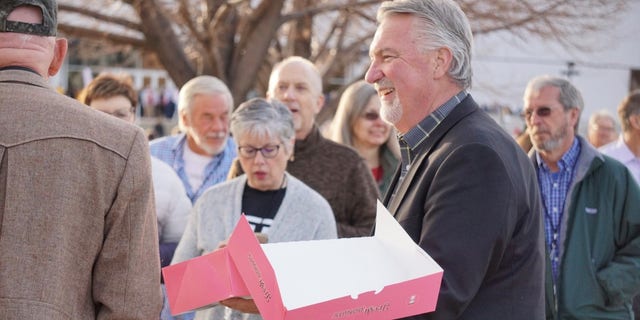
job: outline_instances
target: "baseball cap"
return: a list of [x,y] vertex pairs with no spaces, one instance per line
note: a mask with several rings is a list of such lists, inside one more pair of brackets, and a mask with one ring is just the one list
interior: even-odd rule
[[[9,32],[22,33],[43,36],[55,36],[57,32],[57,23],[56,19],[57,13],[57,5],[56,0],[0,0],[0,32]],[[42,24],[36,24],[32,23],[7,20],[12,11],[18,7],[25,5],[39,7],[42,11]]]

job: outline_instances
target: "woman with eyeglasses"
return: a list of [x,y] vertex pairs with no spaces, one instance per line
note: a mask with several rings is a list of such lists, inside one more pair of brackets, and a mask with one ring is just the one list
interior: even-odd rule
[[[292,155],[295,137],[292,115],[288,108],[279,102],[256,98],[241,104],[231,116],[230,128],[238,148],[238,158],[244,174],[208,189],[196,202],[183,236],[176,250],[172,263],[177,263],[212,251],[224,245],[234,228],[243,213],[256,233],[266,234],[269,242],[295,241],[337,238],[337,229],[333,213],[329,204],[322,196],[296,178],[286,172],[287,161]],[[258,311],[249,299],[235,298],[221,303],[239,310],[234,310],[220,305],[196,312],[196,319],[261,319],[260,315],[252,315]]]
[[353,147],[366,161],[378,185],[381,197],[383,197],[393,176],[400,157],[398,143],[394,135],[392,126],[381,119],[380,114],[380,101],[374,86],[362,80],[350,85],[341,96],[334,118],[327,134],[329,139]]

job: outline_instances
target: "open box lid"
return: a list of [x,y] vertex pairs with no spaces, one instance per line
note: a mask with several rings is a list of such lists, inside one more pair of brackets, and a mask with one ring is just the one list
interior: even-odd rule
[[357,319],[365,316],[369,319],[390,319],[434,311],[443,271],[424,250],[415,244],[382,204],[378,201],[375,236],[369,237],[259,244],[245,218],[241,218],[228,243],[229,254],[265,320],[312,318],[332,318]]

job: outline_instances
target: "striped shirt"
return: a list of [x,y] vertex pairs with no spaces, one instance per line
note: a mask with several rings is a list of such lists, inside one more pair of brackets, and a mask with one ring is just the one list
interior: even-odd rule
[[578,139],[574,138],[574,142],[570,148],[557,163],[559,170],[553,173],[536,151],[536,158],[538,166],[538,180],[541,190],[541,194],[545,210],[545,232],[546,244],[548,245],[550,258],[552,266],[553,280],[557,279],[559,266],[560,252],[559,244],[561,237],[561,227],[565,204],[575,171],[577,161],[581,148]]

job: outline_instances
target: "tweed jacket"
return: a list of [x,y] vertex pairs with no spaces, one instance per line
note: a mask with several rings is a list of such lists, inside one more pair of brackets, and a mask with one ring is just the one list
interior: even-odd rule
[[[444,269],[443,280],[435,312],[408,318],[413,319],[437,319],[512,320],[544,319],[544,247],[542,211],[535,171],[524,152],[502,128],[477,106],[469,94],[461,101],[416,150],[417,154],[404,180],[398,185],[399,171],[385,198],[385,204],[414,241],[422,247]],[[397,187],[397,195],[391,199],[392,190]]]
[[0,319],[156,319],[161,309],[160,271],[156,217],[154,210],[148,144],[141,129],[108,115],[98,112],[54,91],[41,76],[28,70],[0,70]]
[[[241,216],[243,192],[247,179],[245,174],[229,181],[213,186],[204,193],[196,203],[190,217],[184,234],[176,250],[172,263],[176,263],[193,258],[217,249],[220,242],[228,238],[234,229]],[[272,225],[267,233],[269,242],[333,239],[337,237],[336,223],[331,208],[325,199],[316,192],[294,177],[285,173],[287,177],[287,186],[284,198],[277,212]],[[196,319],[245,319],[257,320],[262,318],[257,315],[241,314],[221,306],[196,312]]]

